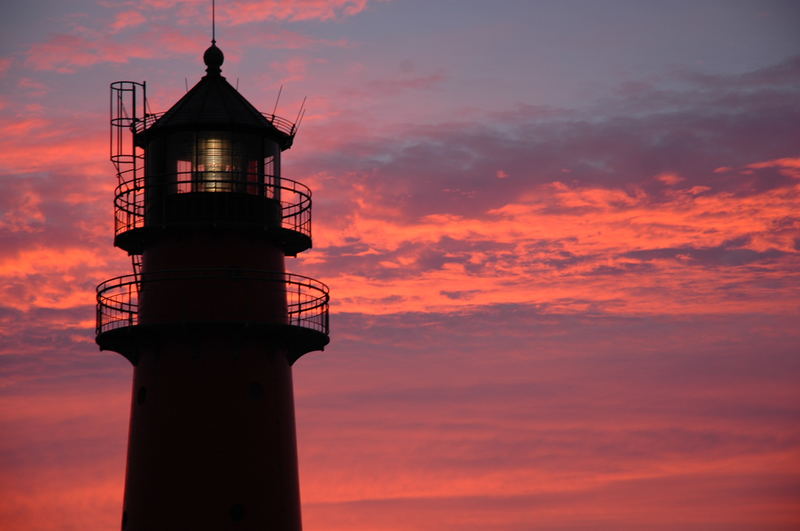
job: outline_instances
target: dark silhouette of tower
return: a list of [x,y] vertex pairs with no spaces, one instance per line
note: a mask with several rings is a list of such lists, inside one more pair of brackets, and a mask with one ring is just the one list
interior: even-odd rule
[[281,153],[291,147],[297,127],[293,123],[258,111],[221,76],[222,53],[213,40],[204,55],[207,74],[164,114],[148,113],[145,83],[122,81],[111,84],[111,157],[120,180],[115,195],[115,245],[131,255],[134,273],[103,282],[97,289],[97,344],[125,356],[135,367],[122,526],[125,531],[242,530],[299,530],[301,526],[291,366],[305,352],[323,349],[328,342],[328,289],[322,282],[284,272],[284,258],[311,248],[311,196],[308,187],[281,176]]

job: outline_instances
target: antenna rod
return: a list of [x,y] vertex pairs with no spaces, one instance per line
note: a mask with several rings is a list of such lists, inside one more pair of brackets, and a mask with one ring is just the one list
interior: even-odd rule
[[215,35],[215,0],[212,0],[212,44],[216,44]]
[[304,96],[303,100],[299,109],[297,117],[294,123],[299,125],[299,121],[301,116],[301,114],[304,110],[305,105],[307,97],[308,96]]
[[275,116],[279,100],[282,92],[283,84],[282,84],[279,89],[279,91],[276,100],[273,110],[273,114],[272,112],[273,117]]
[[306,113],[306,109],[303,109],[301,114],[299,116],[298,120],[294,126],[294,133],[295,135],[299,131],[299,127],[302,122],[304,117]]

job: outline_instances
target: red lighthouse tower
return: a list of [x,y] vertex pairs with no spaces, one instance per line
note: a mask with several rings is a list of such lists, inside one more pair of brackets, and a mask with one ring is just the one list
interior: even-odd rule
[[123,80],[112,84],[111,158],[117,169],[115,245],[131,254],[134,272],[99,284],[97,292],[97,344],[124,356],[135,366],[122,526],[125,531],[240,530],[301,530],[291,366],[304,353],[323,349],[328,342],[328,288],[316,280],[284,272],[284,258],[311,248],[311,194],[306,186],[281,176],[281,153],[291,147],[297,126],[276,116],[257,111],[221,74],[223,55],[213,41],[204,54],[207,74],[164,114],[147,113],[146,85]]

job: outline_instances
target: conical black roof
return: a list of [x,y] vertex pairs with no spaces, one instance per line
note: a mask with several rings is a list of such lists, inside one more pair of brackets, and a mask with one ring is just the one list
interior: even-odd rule
[[213,42],[204,55],[204,60],[207,66],[207,74],[175,104],[151,125],[139,134],[137,140],[143,146],[149,139],[169,130],[193,130],[208,129],[246,131],[258,133],[275,139],[285,149],[291,145],[292,135],[280,130],[237,91],[221,74],[220,67],[224,59],[221,51]]

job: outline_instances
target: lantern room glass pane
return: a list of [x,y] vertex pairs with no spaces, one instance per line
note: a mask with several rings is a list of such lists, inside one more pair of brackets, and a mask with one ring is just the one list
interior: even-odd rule
[[192,191],[192,161],[188,160],[177,160],[176,188],[177,193],[187,193]]
[[275,156],[271,155],[265,157],[263,162],[264,168],[264,181],[267,187],[265,191],[267,197],[275,199],[277,192],[277,185],[275,173]]

